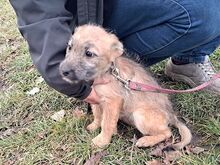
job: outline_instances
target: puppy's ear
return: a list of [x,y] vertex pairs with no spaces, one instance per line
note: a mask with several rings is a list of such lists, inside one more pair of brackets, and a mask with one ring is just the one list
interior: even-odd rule
[[116,58],[122,55],[124,51],[123,44],[118,40],[116,40],[112,45],[111,47],[112,53],[114,57],[115,58]]

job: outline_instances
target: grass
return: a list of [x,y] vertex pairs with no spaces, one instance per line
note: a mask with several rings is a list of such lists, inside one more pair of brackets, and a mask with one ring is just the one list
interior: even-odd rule
[[[0,99],[0,164],[17,164],[21,165],[38,164],[82,164],[89,158],[94,151],[90,146],[91,140],[98,132],[90,134],[83,128],[91,121],[91,116],[79,118],[74,117],[73,110],[78,107],[85,111],[87,105],[76,100],[68,98],[56,92],[44,83],[37,84],[36,79],[40,76],[32,64],[25,41],[22,38],[17,30],[16,25],[15,15],[8,1],[0,0],[0,7],[1,11],[0,20],[0,49],[1,53],[0,60],[0,70],[1,74],[0,79],[0,88],[1,92]],[[175,110],[190,127],[194,135],[194,145],[206,147],[207,151],[198,155],[192,154],[186,154],[177,160],[176,164],[211,165],[219,164],[220,158],[220,98],[202,92],[190,94],[172,95],[171,98],[174,104]],[[152,149],[141,149],[133,147],[131,140],[136,132],[134,128],[120,124],[120,130],[118,135],[114,136],[111,144],[107,149],[107,155],[101,159],[100,164],[145,164],[148,160],[155,159],[148,154]],[[186,85],[179,83],[172,82],[163,75],[164,61],[151,69],[158,75],[162,75],[158,78],[164,86],[174,88],[183,89],[187,87]],[[55,122],[50,119],[51,114],[62,109],[66,110],[67,114],[62,122]],[[220,71],[220,50],[217,50],[211,58],[216,68]],[[30,97],[25,93],[34,87],[40,88],[40,92]]]

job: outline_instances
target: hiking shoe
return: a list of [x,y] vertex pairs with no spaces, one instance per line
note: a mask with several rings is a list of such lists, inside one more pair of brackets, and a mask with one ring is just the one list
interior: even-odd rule
[[[195,87],[202,84],[203,83],[210,80],[213,76],[215,74],[215,70],[209,59],[208,55],[207,57],[203,63],[197,63],[199,64],[193,63],[181,65],[175,65],[172,61],[171,59],[167,62],[165,70],[165,73],[166,75],[174,80],[178,81],[183,82],[191,86],[191,87]],[[220,79],[218,79],[214,81],[214,82],[204,89],[204,90],[220,95]]]

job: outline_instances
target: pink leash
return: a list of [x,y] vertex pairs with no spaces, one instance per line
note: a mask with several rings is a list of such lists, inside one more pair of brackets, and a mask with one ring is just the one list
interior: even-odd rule
[[118,67],[117,69],[114,64],[112,64],[111,71],[112,75],[123,84],[128,89],[138,91],[149,92],[153,92],[169,94],[180,93],[188,93],[192,92],[199,91],[210,85],[216,80],[219,78],[220,78],[220,73],[215,74],[210,80],[194,88],[185,90],[178,90],[162,88],[161,87],[147,84],[145,84],[124,79],[121,77],[120,76]]
[[212,83],[217,79],[220,78],[220,73],[213,75],[213,78],[206,82],[194,88],[185,90],[177,90],[161,88],[162,87],[150,85],[137,82],[129,81],[127,85],[128,88],[132,90],[147,92],[147,91],[150,92],[154,92],[170,94],[177,93],[189,93],[202,90],[203,89],[208,86]]

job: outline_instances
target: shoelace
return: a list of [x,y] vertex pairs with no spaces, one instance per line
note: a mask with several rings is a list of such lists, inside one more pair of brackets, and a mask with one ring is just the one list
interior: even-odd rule
[[206,61],[208,62],[198,64],[198,65],[207,75],[210,79],[212,78],[215,73],[215,70],[211,62],[210,61]]

